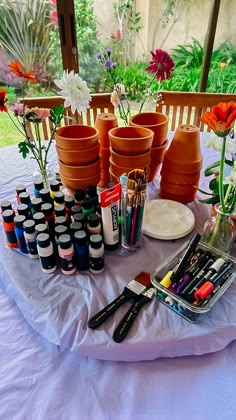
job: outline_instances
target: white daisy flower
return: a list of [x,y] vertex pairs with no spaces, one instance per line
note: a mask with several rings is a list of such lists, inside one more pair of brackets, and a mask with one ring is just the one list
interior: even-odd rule
[[[222,148],[222,141],[223,139],[219,137],[217,137],[212,133],[213,134],[209,135],[205,142],[205,143],[208,148],[212,148],[214,150],[221,152]],[[226,143],[226,153],[236,153],[236,143],[235,139],[231,139],[228,135]]]
[[54,80],[55,84],[61,89],[60,94],[65,100],[64,104],[65,108],[71,106],[71,110],[73,114],[77,111],[80,114],[88,109],[91,98],[87,84],[77,73],[74,73],[74,70],[70,71],[69,73],[67,69],[63,74],[62,78]]

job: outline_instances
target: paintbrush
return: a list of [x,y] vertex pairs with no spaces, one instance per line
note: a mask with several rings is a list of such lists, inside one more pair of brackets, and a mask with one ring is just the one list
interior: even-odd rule
[[89,327],[94,329],[101,325],[104,321],[108,319],[122,304],[128,300],[133,299],[137,299],[147,288],[151,286],[150,273],[142,272],[132,279],[124,289],[120,296],[119,296],[109,304],[90,319],[88,323]]
[[128,311],[122,319],[114,332],[113,336],[113,340],[118,343],[122,342],[127,335],[131,328],[139,312],[143,306],[147,303],[151,301],[155,293],[155,290],[153,286],[142,293],[137,301],[134,302]]

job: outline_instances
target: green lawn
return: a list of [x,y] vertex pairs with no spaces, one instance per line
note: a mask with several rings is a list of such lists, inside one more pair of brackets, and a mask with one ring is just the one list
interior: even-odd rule
[[[19,143],[22,140],[21,135],[17,129],[14,126],[7,113],[3,112],[0,112],[0,147],[2,147],[10,145]],[[14,118],[13,112],[12,114],[13,118]]]

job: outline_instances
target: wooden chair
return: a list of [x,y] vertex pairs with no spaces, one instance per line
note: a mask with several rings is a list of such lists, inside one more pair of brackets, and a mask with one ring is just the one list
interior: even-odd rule
[[[72,114],[70,107],[65,109],[64,116],[61,125],[77,124],[94,125],[97,114],[101,113],[106,112],[114,113],[114,107],[111,102],[111,93],[101,93],[97,94],[91,94],[90,108],[86,112],[79,115],[78,113]],[[49,97],[40,97],[24,98],[24,103],[29,109],[36,107],[43,108],[47,108],[51,109],[54,105],[58,106],[64,103],[64,99],[59,96],[53,96]],[[52,125],[49,119],[45,119],[47,120],[42,121],[42,127],[43,135],[44,139],[49,139],[51,135],[52,129]],[[34,124],[29,122],[28,133],[30,139],[37,138],[38,136],[34,129]]]
[[162,91],[157,95],[161,98],[157,100],[156,111],[164,113],[169,117],[169,131],[175,131],[179,124],[192,124],[197,125],[200,129],[200,131],[211,131],[209,127],[200,122],[199,118],[205,111],[209,111],[212,106],[222,102],[236,101],[236,94],[215,93],[195,92],[184,92]]

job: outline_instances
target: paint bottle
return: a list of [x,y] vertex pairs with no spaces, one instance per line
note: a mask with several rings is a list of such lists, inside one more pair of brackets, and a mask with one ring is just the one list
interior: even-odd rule
[[94,274],[99,274],[103,272],[104,270],[104,247],[102,237],[100,234],[95,234],[90,236],[89,255],[89,266],[90,266],[89,270]]
[[34,194],[35,198],[40,198],[40,189],[41,191],[44,187],[44,184],[42,178],[41,179],[35,180],[34,183]]
[[22,204],[26,204],[29,208],[30,210],[32,206],[32,205],[30,197],[30,194],[26,192],[21,192],[19,195],[21,205]]
[[74,205],[73,207],[72,205],[71,212],[71,220],[73,223],[74,219],[74,215],[78,213],[82,213],[82,206],[78,205]]
[[50,195],[50,192],[48,188],[42,188],[44,189],[40,190],[40,198],[41,198],[43,203],[49,203],[53,204],[53,201]]
[[58,251],[60,259],[60,265],[62,273],[68,275],[73,274],[76,270],[74,259],[75,252],[74,251],[74,247],[71,241],[70,235],[66,234],[59,236],[59,242]]
[[113,250],[117,248],[119,244],[119,226],[118,221],[119,211],[119,207],[121,188],[120,184],[118,184],[113,187],[109,189],[102,191],[100,196],[101,200],[102,221],[104,246],[109,250]]
[[11,211],[10,209],[2,212],[2,217],[3,221],[2,222],[5,233],[6,241],[8,246],[14,248],[18,248],[18,245],[16,236],[14,228],[14,218],[15,214],[12,209]]
[[34,198],[31,200],[32,206],[31,210],[32,214],[34,214],[38,212],[41,212],[41,207],[42,203],[43,203],[41,198]]
[[59,191],[58,191],[54,193],[54,206],[61,205],[65,205],[65,197],[63,192]]
[[89,268],[89,250],[86,232],[82,230],[75,232],[74,236],[75,254],[75,259],[76,267],[81,271],[90,269]]
[[54,210],[56,218],[57,217],[62,216],[66,216],[65,206],[63,205],[57,205]]
[[74,238],[75,231],[76,232],[80,230],[83,230],[83,227],[81,223],[79,222],[72,222],[70,225],[70,233],[72,238]]
[[97,197],[97,187],[95,185],[91,185],[87,187],[86,190],[86,197]]
[[19,249],[23,253],[28,254],[28,250],[26,244],[26,240],[25,242],[23,223],[24,223],[26,219],[25,216],[21,215],[17,215],[14,217],[14,221],[15,225],[14,227],[17,240]]
[[85,193],[83,189],[79,189],[75,191],[74,194],[75,199],[76,203],[81,204],[81,203],[85,196]]
[[64,216],[58,216],[60,217],[56,217],[55,220],[55,226],[62,225],[66,226],[66,228],[68,224],[67,223],[66,217]]
[[27,248],[29,256],[33,259],[37,259],[39,258],[37,248],[36,235],[35,226],[35,222],[32,220],[26,220],[23,224],[24,231],[24,235]]
[[13,210],[12,207],[12,205],[10,201],[6,200],[5,200],[0,203],[1,213],[6,210]]
[[52,240],[53,237],[54,239],[55,229],[55,222],[53,208],[52,204],[48,203],[43,203],[41,207],[41,209],[45,217],[46,221],[48,225],[49,234]]
[[90,235],[97,234],[101,234],[101,224],[99,220],[99,218],[96,213],[88,215],[87,220],[87,231]]
[[54,255],[52,242],[50,240],[49,234],[42,233],[37,236],[37,248],[40,260],[42,271],[49,274],[54,272],[57,268],[55,255]]
[[78,222],[82,224],[83,228],[84,231],[86,228],[87,223],[87,219],[86,216],[82,213],[76,213],[73,217],[74,222]]
[[25,192],[26,192],[26,188],[25,185],[21,184],[23,185],[20,185],[16,186],[16,200],[19,204],[20,202],[20,196],[19,198],[20,193]]
[[71,223],[72,208],[75,204],[75,201],[73,196],[67,195],[65,197],[65,209],[67,216],[69,224],[70,223]]
[[42,212],[38,212],[33,215],[33,220],[34,220],[36,225],[41,224],[47,224],[46,221],[44,214]]
[[50,195],[52,199],[53,201],[54,199],[55,193],[60,191],[60,183],[56,180],[52,180],[50,183]]
[[86,199],[83,199],[82,204],[82,213],[86,216],[95,212],[95,207],[92,199],[88,198],[84,198]]

